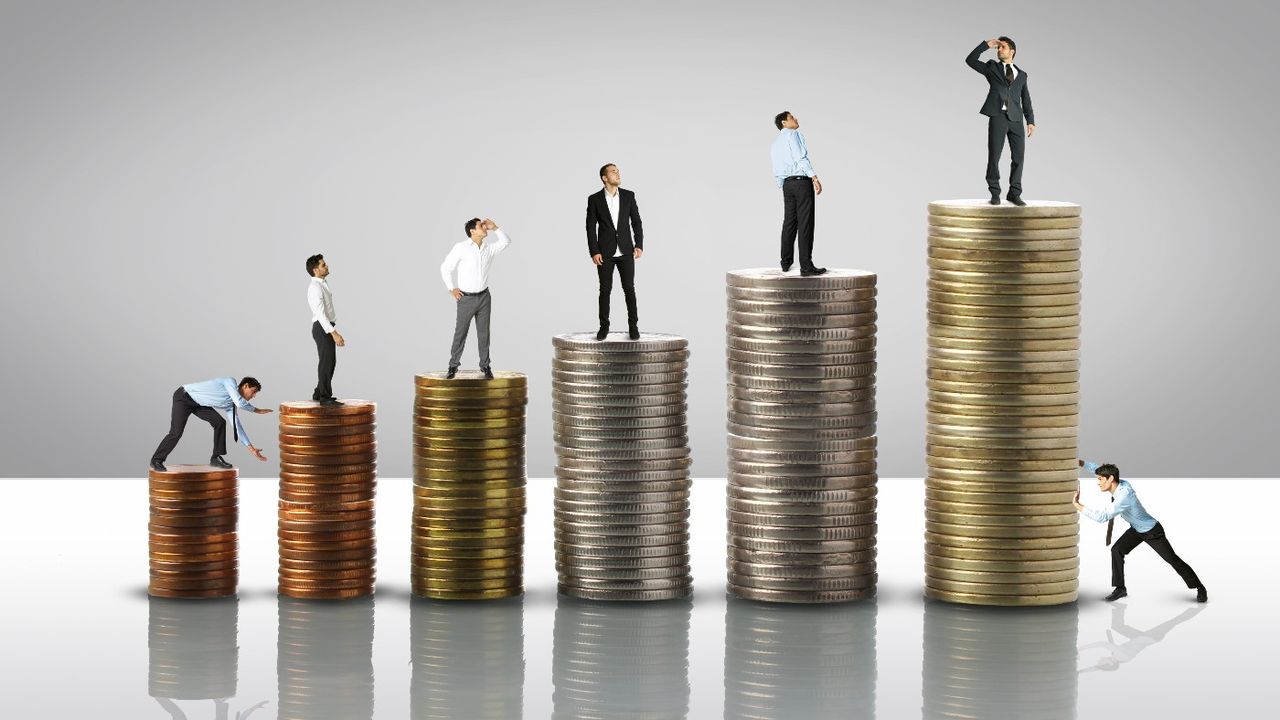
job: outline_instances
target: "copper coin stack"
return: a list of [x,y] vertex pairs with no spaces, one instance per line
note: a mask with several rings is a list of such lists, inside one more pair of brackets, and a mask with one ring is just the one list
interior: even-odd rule
[[150,517],[149,530],[150,596],[170,598],[210,598],[235,596],[238,578],[238,473],[236,469],[223,469],[210,466],[170,465],[165,472],[149,471]]
[[324,406],[312,401],[283,403],[280,407],[279,594],[304,599],[349,599],[374,593],[376,562],[374,503],[376,480],[375,403],[361,400],[346,400],[342,406]]
[[525,678],[523,597],[516,597],[505,600],[479,603],[461,603],[413,598],[410,607],[410,647],[412,663],[409,717],[413,720],[519,720],[524,717],[523,706]]
[[418,375],[415,379],[414,436],[414,500],[411,581],[413,595],[442,600],[474,600],[512,597],[523,593],[524,516],[526,509],[525,429],[528,388],[525,374],[500,370],[491,381],[473,370],[449,379],[441,372]]
[[238,599],[233,597],[198,603],[154,597],[149,599],[148,645],[149,655],[149,693],[150,697],[177,700],[227,699],[236,696],[238,673]]
[[341,603],[319,603],[280,596],[278,600],[278,649],[277,661],[278,705],[277,720],[313,720],[331,718],[345,720],[373,720],[375,705],[375,689],[372,656],[374,633],[375,603],[373,597],[364,597]]
[[1075,602],[1078,589],[1078,517],[1070,502],[1078,485],[1077,448],[1080,327],[1080,206],[1070,203],[1035,201],[1023,207],[961,200],[929,203],[927,412],[926,445],[926,597],[954,602],[981,605],[1048,605]]

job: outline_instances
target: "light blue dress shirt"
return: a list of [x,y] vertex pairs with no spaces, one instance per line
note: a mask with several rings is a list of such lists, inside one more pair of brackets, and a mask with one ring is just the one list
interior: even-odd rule
[[[1120,480],[1114,495],[1114,501],[1104,510],[1083,509],[1082,514],[1099,523],[1104,523],[1118,516],[1125,520],[1129,525],[1139,532],[1148,532],[1159,522],[1147,512],[1140,502],[1128,481]],[[1090,473],[1095,474],[1100,464],[1086,461],[1083,467]]]
[[238,418],[232,411],[233,404],[242,411],[253,412],[257,409],[240,395],[237,382],[234,377],[222,377],[200,382],[183,385],[183,388],[197,404],[217,409],[225,413],[229,421],[233,422],[241,443],[247,447],[251,446],[250,440]]
[[778,187],[782,187],[785,177],[802,175],[814,178],[816,174],[808,158],[806,145],[803,136],[797,129],[783,128],[779,132],[771,148],[772,167]]

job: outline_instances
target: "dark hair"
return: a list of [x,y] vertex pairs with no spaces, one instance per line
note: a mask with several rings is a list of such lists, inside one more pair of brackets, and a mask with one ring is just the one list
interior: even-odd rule
[[788,111],[783,111],[775,116],[775,125],[780,131],[783,127],[783,122],[792,114]]
[[609,167],[614,167],[614,163],[608,163],[600,167],[599,175],[603,183],[607,171]]
[[245,376],[239,381],[238,387],[248,386],[252,389],[260,391],[262,387],[259,381],[255,378],[251,376]]
[[1113,464],[1108,463],[1098,466],[1095,471],[1095,475],[1110,478],[1118,482],[1120,479],[1119,471],[1117,466]]
[[323,259],[323,254],[316,254],[307,258],[306,263],[306,269],[309,276],[314,276],[314,272]]
[[1014,54],[1016,56],[1017,47],[1015,42],[1010,38],[1006,36],[1000,36],[997,40],[1007,43]]
[[478,225],[482,222],[480,218],[474,218],[466,222],[465,227],[465,232],[468,237],[471,237],[472,230]]

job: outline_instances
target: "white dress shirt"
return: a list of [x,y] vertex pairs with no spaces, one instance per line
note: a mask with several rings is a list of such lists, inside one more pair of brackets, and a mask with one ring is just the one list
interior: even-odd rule
[[[607,206],[615,229],[619,228],[619,214],[620,192],[615,192],[611,194],[606,187],[604,194]],[[619,246],[616,250],[614,257],[622,257],[623,254]]]
[[470,239],[457,243],[448,254],[441,266],[441,274],[446,288],[450,290],[456,288],[469,293],[481,292],[487,288],[489,272],[495,256],[509,246],[510,240],[504,231],[497,227],[479,246]]
[[323,330],[327,333],[333,333],[336,322],[336,317],[333,305],[332,294],[325,278],[312,277],[307,293],[307,301],[312,313],[312,322],[319,322]]

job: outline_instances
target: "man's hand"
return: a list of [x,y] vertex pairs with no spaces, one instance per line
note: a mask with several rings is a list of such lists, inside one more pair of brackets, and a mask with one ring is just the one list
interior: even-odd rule
[[254,411],[255,414],[267,414],[273,412],[273,410],[269,408],[255,408]]
[[818,178],[815,175],[812,180],[816,196],[822,194],[822,185]]
[[486,218],[481,225],[488,231],[493,231],[498,229],[498,226],[495,221],[490,218]]
[[998,39],[990,39],[986,41],[988,48],[994,49],[998,48],[1000,43]]
[[1083,459],[1078,459],[1078,466],[1083,468],[1085,463]]
[[1077,511],[1084,511],[1084,505],[1080,501],[1080,492],[1078,488],[1074,495],[1072,503]]
[[463,295],[462,291],[458,288],[454,288],[449,292],[455,300],[460,300]]
[[1027,124],[1027,136],[1030,137],[1032,136],[1035,130],[1035,124]]
[[267,458],[259,448],[253,446],[249,446],[250,452],[260,461],[266,462]]
[[331,334],[333,338],[336,345],[340,347],[345,346],[345,340],[341,334],[338,331],[334,330]]
[[633,258],[637,259],[641,258],[643,254],[643,249],[636,247],[633,252]]
[[592,255],[592,261],[595,265],[599,266],[603,264],[603,259],[602,254],[597,253],[597,254]]

